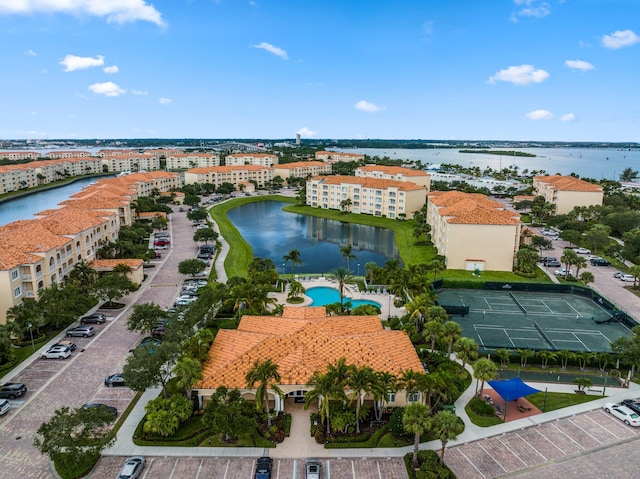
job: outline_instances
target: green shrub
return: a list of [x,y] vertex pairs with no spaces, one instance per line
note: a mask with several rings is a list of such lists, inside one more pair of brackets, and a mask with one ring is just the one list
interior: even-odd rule
[[494,407],[485,401],[481,399],[477,398],[472,398],[469,404],[470,409],[476,414],[480,416],[491,417],[495,416],[495,411]]

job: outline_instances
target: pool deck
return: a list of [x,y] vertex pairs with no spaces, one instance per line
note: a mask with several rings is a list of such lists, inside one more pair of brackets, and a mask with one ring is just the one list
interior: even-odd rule
[[[345,286],[345,297],[354,300],[367,300],[379,303],[381,307],[381,318],[385,319],[391,317],[402,317],[406,312],[405,307],[397,308],[394,304],[394,295],[382,292],[369,294],[358,290],[357,284],[349,284]],[[333,281],[326,277],[312,278],[308,278],[298,277],[297,279],[305,289],[316,287],[330,287],[337,290],[338,288],[337,281]],[[305,295],[302,303],[293,304],[286,302],[288,292],[270,293],[269,296],[276,299],[278,303],[284,304],[288,306],[308,306],[312,303],[312,299]]]

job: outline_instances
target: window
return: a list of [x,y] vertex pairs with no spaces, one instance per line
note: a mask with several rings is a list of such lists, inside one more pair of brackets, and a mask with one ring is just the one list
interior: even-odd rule
[[407,401],[410,402],[417,402],[419,398],[419,393],[415,392],[411,392],[413,393],[408,393],[407,397]]
[[14,292],[14,297],[18,298],[21,294],[21,289],[22,288],[18,287],[14,289],[13,294]]
[[388,402],[391,403],[395,402],[396,396],[396,394],[394,393],[389,393],[388,396]]
[[11,272],[11,279],[14,280],[18,279],[19,274],[17,270],[15,270]]

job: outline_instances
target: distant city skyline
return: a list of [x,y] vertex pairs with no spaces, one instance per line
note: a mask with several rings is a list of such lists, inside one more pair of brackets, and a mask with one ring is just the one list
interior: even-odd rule
[[348,138],[597,142],[640,142],[640,94],[636,86],[640,62],[640,1],[610,0],[497,0],[489,2],[450,0],[385,2],[381,0],[342,2],[336,0],[268,3],[257,0],[121,0],[117,2],[74,0],[0,0],[0,56],[5,72],[0,78],[2,92],[0,139],[175,138],[261,138],[344,139]]

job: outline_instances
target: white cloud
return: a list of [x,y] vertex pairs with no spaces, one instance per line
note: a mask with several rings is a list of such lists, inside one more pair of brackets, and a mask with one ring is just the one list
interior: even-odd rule
[[640,42],[640,37],[631,30],[626,30],[622,31],[617,31],[609,35],[604,35],[602,38],[602,45],[607,48],[612,49],[618,49],[624,47],[630,46]]
[[371,113],[380,111],[382,108],[371,102],[369,102],[364,100],[360,100],[354,105],[356,109],[365,112],[367,112]]
[[168,105],[172,103],[172,100],[168,98],[164,98],[162,97],[160,98],[159,99],[159,103],[162,105]]
[[95,57],[81,57],[69,54],[59,63],[65,67],[65,72],[68,72],[96,67],[104,65],[104,58],[101,54]]
[[519,66],[511,66],[505,69],[499,71],[494,75],[488,79],[488,83],[493,84],[499,81],[503,81],[517,85],[526,85],[532,83],[540,83],[550,77],[549,73],[541,69],[536,69],[531,65],[524,64]]
[[532,120],[547,120],[552,119],[555,117],[554,116],[550,111],[541,109],[542,110],[535,110],[530,112],[526,114],[526,117]]
[[136,95],[145,96],[149,93],[147,91],[143,91],[134,89],[132,89],[132,94]]
[[103,95],[109,97],[116,97],[126,93],[126,90],[122,89],[116,84],[112,82],[105,82],[103,83],[96,83],[88,87],[92,92],[99,95]]
[[519,17],[524,17],[541,18],[545,17],[551,13],[551,8],[548,2],[537,0],[514,0],[514,4],[519,7],[518,11],[513,13],[511,16],[511,22],[518,22]]
[[33,56],[37,56],[37,54],[34,50],[30,49],[24,52],[25,55]]
[[287,60],[288,56],[285,50],[265,42],[262,42],[256,45],[253,45],[253,48],[263,49],[283,59],[283,60]]
[[303,127],[297,131],[297,134],[299,134],[303,137],[312,137],[317,135],[317,132],[311,130],[306,127]]
[[595,67],[590,63],[585,61],[579,60],[567,60],[564,65],[568,67],[568,68],[586,71],[595,69]]
[[432,35],[433,31],[434,21],[430,20],[423,23],[421,27],[423,36],[427,36],[428,37]]
[[112,65],[114,66],[108,66],[103,68],[103,71],[108,74],[114,74],[118,72],[119,70],[118,66],[116,65]]
[[161,26],[165,25],[160,12],[143,0],[0,0],[0,13],[29,15],[42,13],[44,14],[59,13],[76,16],[88,15],[89,16],[106,17],[107,22],[120,24],[137,21],[147,21]]
[[560,120],[563,122],[570,122],[575,120],[575,116],[573,113],[569,113],[561,116]]

